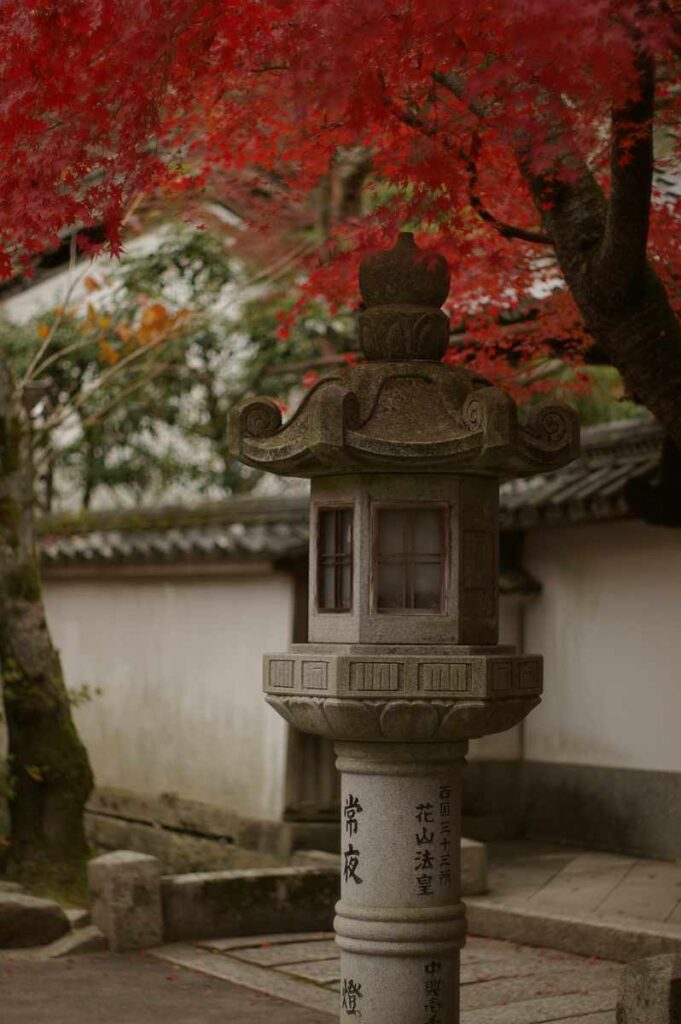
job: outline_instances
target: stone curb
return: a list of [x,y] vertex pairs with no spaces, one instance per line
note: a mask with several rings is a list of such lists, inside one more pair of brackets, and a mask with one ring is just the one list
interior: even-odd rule
[[309,1009],[330,1014],[338,1020],[339,997],[338,993],[305,981],[295,979],[275,970],[258,965],[236,960],[214,952],[180,943],[151,950],[149,954],[157,959],[239,985]]
[[487,902],[483,899],[467,899],[468,934],[510,941],[621,962],[668,953],[681,953],[681,927],[661,923],[652,925],[639,919],[624,917],[595,919],[548,911],[533,911],[516,907],[505,907]]
[[94,925],[86,925],[69,932],[53,942],[43,946],[0,950],[0,963],[12,963],[18,961],[44,961],[88,953],[104,952],[109,948],[104,934]]
[[277,869],[260,869],[165,876],[161,881],[161,891],[165,942],[171,942],[270,933],[330,931],[332,927],[335,905],[339,892],[339,870],[335,867],[294,867]]

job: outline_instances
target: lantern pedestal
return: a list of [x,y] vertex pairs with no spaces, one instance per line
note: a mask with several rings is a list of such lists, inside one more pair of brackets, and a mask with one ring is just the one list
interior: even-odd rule
[[289,651],[265,657],[265,688],[268,701],[292,726],[333,739],[341,778],[341,897],[336,909],[335,929],[341,953],[341,1021],[360,1016],[368,1024],[454,1024],[458,1021],[459,952],[465,941],[465,909],[460,897],[461,779],[469,738],[490,734],[520,722],[539,701],[542,683],[541,658],[516,655],[512,647],[483,647],[425,644],[296,644]]
[[341,1021],[355,1017],[374,1024],[443,1024],[458,1020],[459,982],[459,952],[465,941],[465,909],[460,900],[460,863],[461,782],[467,743],[336,743],[335,748],[342,781],[341,860],[341,898],[336,908],[335,928],[341,953]]

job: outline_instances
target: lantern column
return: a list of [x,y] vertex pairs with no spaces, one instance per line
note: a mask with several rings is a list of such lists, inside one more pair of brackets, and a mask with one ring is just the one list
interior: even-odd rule
[[460,900],[460,817],[462,772],[467,744],[463,743],[337,744],[337,765],[342,774],[342,881],[335,926],[342,959],[341,1018],[359,1016],[378,1024],[391,1022],[458,1021],[459,951],[465,940],[465,909]]

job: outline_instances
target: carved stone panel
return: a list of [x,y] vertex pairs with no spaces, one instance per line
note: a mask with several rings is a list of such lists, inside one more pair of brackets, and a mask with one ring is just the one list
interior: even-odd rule
[[269,680],[270,686],[276,689],[292,689],[294,685],[294,661],[291,659],[271,659],[269,662]]
[[402,689],[402,677],[403,667],[399,662],[377,661],[350,661],[350,668],[349,689],[354,692],[396,692]]
[[429,692],[467,693],[471,691],[472,677],[472,663],[468,662],[459,663],[445,662],[422,662],[418,668],[418,690]]
[[267,658],[265,672],[265,692],[293,695],[314,694],[343,697],[387,697],[403,696],[429,700],[441,698],[461,701],[473,698],[503,700],[512,696],[532,696],[540,693],[542,686],[542,663],[539,657],[509,654],[502,656],[491,653],[429,657],[406,646],[392,653],[392,657],[376,657],[374,646],[363,656],[333,651],[333,645],[308,645],[296,645],[300,648],[289,656],[274,654]]
[[302,686],[304,690],[328,690],[328,663],[325,661],[303,661],[302,666]]

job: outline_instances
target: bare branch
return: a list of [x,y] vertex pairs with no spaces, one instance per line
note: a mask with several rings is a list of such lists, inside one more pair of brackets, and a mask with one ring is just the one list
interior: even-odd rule
[[49,348],[62,321],[66,307],[75,289],[85,275],[87,268],[86,266],[79,275],[73,277],[67,289],[59,311],[53,321],[45,338],[27,368],[19,384],[21,388],[25,388],[36,376],[36,370],[45,354]]
[[[39,372],[43,372],[45,367],[54,361],[54,357],[40,367],[40,362],[52,343],[57,330],[63,319],[66,308],[75,289],[85,275],[90,266],[88,262],[79,275],[72,277],[67,289],[59,311],[50,327],[49,331],[26,370],[24,375],[19,383],[22,388],[27,386]],[[69,272],[73,275],[76,266],[77,254],[77,239],[75,233],[70,237]],[[126,224],[133,213],[144,199],[144,193],[140,192],[135,195],[123,217],[121,223]]]
[[67,355],[69,355],[92,346],[94,344],[92,337],[84,340],[80,340],[69,345],[52,354],[44,363],[38,364],[34,372],[34,378],[40,378],[48,368]]
[[82,427],[92,426],[101,421],[115,408],[129,396],[167,371],[171,364],[167,363],[162,363],[151,372],[142,374],[141,378],[117,394],[110,402],[94,412],[88,415],[82,422]]
[[102,388],[113,378],[132,363],[140,359],[144,356],[149,356],[150,352],[159,353],[170,339],[165,338],[160,346],[139,346],[118,362],[114,364],[103,374],[92,388],[83,392],[75,399],[71,405],[56,411],[54,415],[34,427],[34,433],[46,433],[61,425],[75,414],[96,392]]
[[[124,389],[102,408],[97,410],[81,420],[81,427],[92,426],[101,421],[118,405],[133,394],[167,371],[169,364],[163,363],[152,372],[144,373],[128,387]],[[40,456],[35,459],[34,463],[36,471],[40,470],[48,463],[50,458],[57,452],[57,446],[53,436],[40,452]],[[79,414],[79,409],[74,406],[54,425],[59,426],[75,415]],[[88,398],[98,389],[88,392]],[[41,426],[37,432],[42,432]]]

